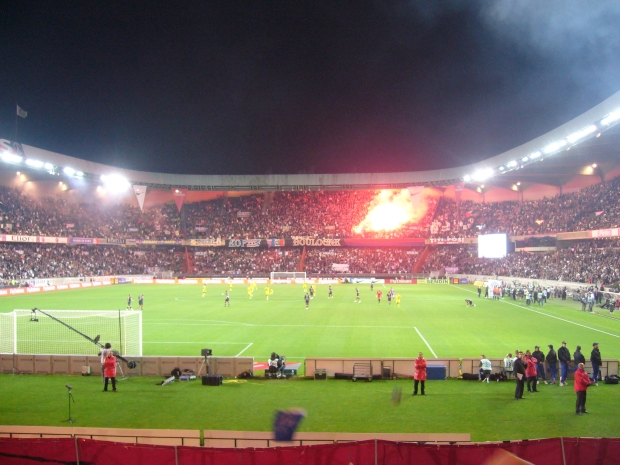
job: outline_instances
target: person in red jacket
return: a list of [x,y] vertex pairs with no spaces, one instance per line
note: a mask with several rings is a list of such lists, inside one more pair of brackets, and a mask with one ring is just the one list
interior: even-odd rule
[[418,356],[415,360],[414,385],[414,390],[413,395],[418,395],[418,386],[421,382],[421,395],[425,396],[425,389],[426,371],[427,363],[423,356],[422,352],[419,352]]
[[532,356],[530,350],[527,350],[524,358],[526,362],[526,368],[527,388],[528,392],[537,392],[537,369],[536,367],[537,363],[537,359]]
[[109,380],[111,380],[113,391],[116,392],[116,369],[117,361],[112,351],[109,351],[104,361],[104,375],[105,377],[104,388],[103,392],[108,391],[108,386]]
[[574,388],[577,397],[576,402],[576,414],[581,415],[584,413],[589,413],[586,409],[586,399],[587,389],[591,382],[588,375],[585,370],[583,363],[579,363],[578,368],[575,372],[574,377]]

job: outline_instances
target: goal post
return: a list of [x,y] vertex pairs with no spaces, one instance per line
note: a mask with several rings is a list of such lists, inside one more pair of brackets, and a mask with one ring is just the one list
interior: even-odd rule
[[142,356],[142,311],[60,310],[48,310],[38,311],[17,309],[9,313],[0,313],[0,353],[30,354],[79,355],[89,355],[98,354],[100,348],[94,341],[100,344],[111,343],[113,349],[123,356]]
[[271,281],[276,280],[287,280],[293,279],[297,281],[306,281],[306,272],[280,272],[272,271],[270,274]]

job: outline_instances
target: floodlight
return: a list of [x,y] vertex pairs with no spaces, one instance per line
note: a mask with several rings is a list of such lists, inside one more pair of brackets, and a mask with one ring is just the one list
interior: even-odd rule
[[592,125],[586,127],[568,136],[567,139],[569,143],[574,143],[583,138],[597,131],[597,126],[592,124]]
[[488,168],[486,169],[478,170],[472,175],[472,179],[475,181],[483,181],[493,176],[493,170],[492,168]]
[[125,190],[130,187],[129,181],[125,178],[117,174],[113,174],[111,175],[102,175],[101,179],[108,190],[112,192],[119,192]]
[[469,175],[465,175],[463,178],[463,179],[465,182],[469,182],[471,180],[471,176]]
[[45,164],[41,161],[32,159],[26,159],[25,164],[31,167],[36,168],[38,169],[43,167],[44,165]]
[[45,163],[44,166],[45,169],[50,172],[53,172],[55,166],[50,163]]
[[75,176],[79,177],[83,177],[84,175],[85,174],[81,171],[77,171],[75,174]]
[[509,162],[505,165],[510,168],[517,166],[517,164],[518,164],[516,160],[513,160]]
[[562,139],[562,140],[551,143],[542,150],[544,154],[550,154],[558,150],[563,147],[567,144],[566,140]]
[[23,157],[20,156],[9,152],[6,152],[2,153],[1,157],[4,162],[17,164],[15,163],[21,163]]
[[505,167],[504,166],[500,166],[498,169],[501,171],[504,171],[505,169]]
[[619,120],[620,118],[620,109],[613,112],[603,119],[601,122],[602,125],[606,126],[610,124]]
[[540,157],[541,153],[540,151],[538,151],[531,153],[529,156],[530,159],[534,159]]
[[529,161],[529,157],[525,156],[526,157],[523,157],[521,161],[524,162],[525,162]]
[[75,170],[74,169],[69,167],[65,167],[63,170],[63,172],[69,176],[73,176],[75,174]]

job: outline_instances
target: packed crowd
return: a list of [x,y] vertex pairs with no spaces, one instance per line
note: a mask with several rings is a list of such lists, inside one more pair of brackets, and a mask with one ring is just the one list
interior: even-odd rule
[[452,267],[458,268],[458,273],[467,274],[491,275],[576,282],[613,284],[620,281],[620,242],[616,240],[603,239],[595,241],[572,241],[568,247],[560,248],[553,252],[515,252],[501,259],[478,258],[476,246],[445,246],[435,248],[427,257],[422,269],[424,273]]
[[287,272],[296,270],[300,260],[300,249],[237,249],[214,248],[194,253],[194,273],[229,276],[236,275],[249,276],[258,274],[267,275],[273,271],[280,271]]
[[425,237],[435,212],[437,201],[431,198],[424,202],[427,208],[422,218],[410,221],[394,231],[355,231],[355,227],[362,223],[379,191],[317,191],[281,192],[234,197],[222,197],[212,200],[185,204],[180,214],[173,203],[141,210],[136,206],[124,204],[109,206],[96,203],[69,203],[60,197],[49,197],[37,200],[14,189],[0,186],[0,232],[7,234],[64,237],[164,240],[188,238],[237,239],[242,238],[284,238],[297,236],[331,238],[351,237],[382,238]]
[[427,209],[422,218],[410,221],[394,231],[355,231],[373,206],[379,192],[370,190],[346,191],[305,191],[264,193],[238,197],[222,197],[212,200],[185,204],[180,215],[173,202],[143,210],[126,204],[107,206],[96,203],[67,203],[62,197],[50,197],[37,200],[12,188],[0,187],[0,232],[12,234],[72,237],[98,237],[120,239],[138,239],[165,240],[185,238],[283,238],[292,236],[391,238],[416,237],[469,237],[487,233],[500,232],[516,235],[540,234],[617,227],[620,223],[620,177],[603,184],[597,184],[575,192],[535,201],[480,204],[465,200],[458,206],[454,201],[443,198],[438,202],[432,197],[426,197],[422,203]]
[[510,235],[525,235],[577,231],[618,227],[620,223],[620,176],[604,184],[597,184],[572,193],[534,201],[480,204],[469,201],[462,202],[459,206],[452,200],[442,199],[429,231],[432,237],[471,237],[479,234],[496,233],[506,233]]
[[[356,274],[395,274],[399,275],[412,273],[419,258],[419,249],[406,249],[388,248],[382,249],[360,248],[341,248],[339,249],[314,249],[307,252],[305,259],[306,272],[312,275],[319,274],[326,274],[331,275],[345,272]],[[343,269],[335,265],[346,265]]]
[[3,285],[20,284],[33,279],[40,279],[70,277],[86,277],[128,274],[144,274],[155,268],[180,272],[184,255],[172,248],[161,249],[138,249],[109,246],[78,246],[12,243],[0,244],[0,259],[2,263],[0,270],[0,281]]

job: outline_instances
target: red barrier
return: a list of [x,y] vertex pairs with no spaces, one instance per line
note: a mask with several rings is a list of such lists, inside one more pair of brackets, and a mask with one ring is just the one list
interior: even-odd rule
[[0,465],[32,465],[39,464],[64,465],[77,464],[76,447],[80,465],[106,465],[112,463],[116,465],[211,465],[222,464],[279,465],[285,463],[293,463],[301,465],[402,465],[414,463],[418,465],[480,465],[500,447],[536,465],[615,465],[620,463],[620,439],[574,438],[554,438],[495,444],[487,443],[477,443],[460,445],[448,445],[401,443],[385,441],[367,441],[295,447],[228,449],[134,444],[67,438],[24,439],[0,438]]
[[60,465],[72,464],[76,463],[76,448],[74,438],[28,439],[0,438],[0,464],[5,465],[39,465],[43,464]]

